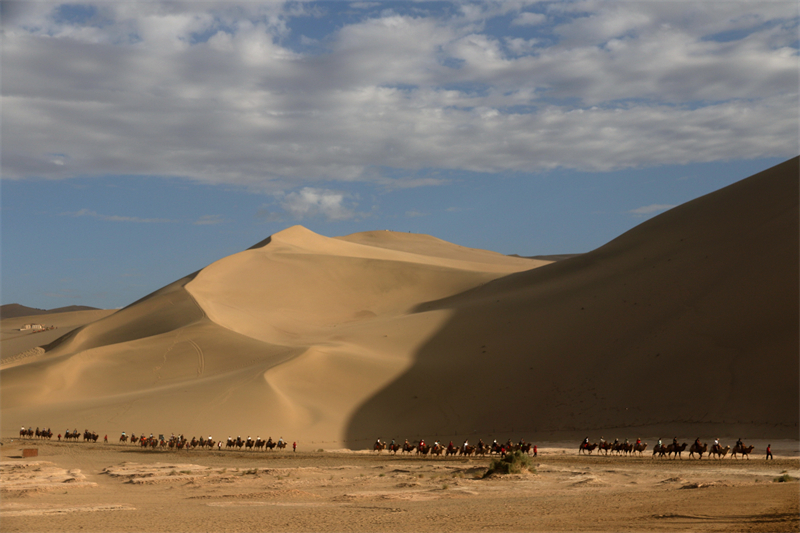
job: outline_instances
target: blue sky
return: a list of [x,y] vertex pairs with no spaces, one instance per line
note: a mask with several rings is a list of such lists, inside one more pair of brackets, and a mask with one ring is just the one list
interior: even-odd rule
[[45,308],[76,304],[107,308],[122,307],[170,282],[296,223],[329,237],[376,229],[425,233],[469,247],[526,255],[586,252],[673,206],[720,188],[798,154],[798,6],[796,2],[505,2],[190,2],[2,3],[2,144],[0,301]]

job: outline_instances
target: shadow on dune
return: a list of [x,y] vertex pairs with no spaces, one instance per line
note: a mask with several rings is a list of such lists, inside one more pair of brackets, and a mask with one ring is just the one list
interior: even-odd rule
[[[350,448],[364,448],[377,438],[461,438],[534,439],[546,437],[582,438],[586,434],[635,439],[637,432],[687,438],[733,435],[749,438],[797,438],[798,428],[799,278],[798,157],[651,219],[595,251],[537,269],[507,276],[462,294],[420,306],[417,313],[444,308],[453,312],[450,321],[419,350],[414,365],[401,377],[362,405],[349,422],[347,441]],[[602,431],[619,427],[617,435]]]

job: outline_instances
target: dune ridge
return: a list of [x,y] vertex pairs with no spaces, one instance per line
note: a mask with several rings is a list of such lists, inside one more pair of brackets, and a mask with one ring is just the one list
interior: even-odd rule
[[[422,305],[419,310],[449,310],[452,314],[446,325],[421,349],[408,372],[365,404],[352,420],[348,433],[353,444],[369,427],[378,433],[468,435],[496,431],[581,438],[585,433],[615,429],[623,436],[645,431],[649,434],[703,436],[718,432],[730,436],[797,438],[800,371],[798,367],[798,311],[799,277],[798,157],[784,163],[655,217],[595,251],[529,271],[510,275],[449,298]],[[400,405],[393,400],[401,395],[414,399]]]
[[153,293],[116,312],[73,331],[44,346],[45,353],[34,352],[3,367],[3,421],[57,420],[56,424],[122,431],[238,432],[252,430],[341,443],[347,417],[366,398],[406,370],[415,350],[443,321],[447,312],[415,313],[412,308],[432,297],[446,297],[506,274],[547,264],[454,245],[431,237],[382,232],[378,235],[331,239],[295,225],[248,249],[220,260]]
[[311,446],[365,448],[377,438],[491,437],[525,439],[582,438],[586,432],[619,431],[622,438],[638,433],[761,438],[798,437],[798,263],[798,157],[780,165],[655,217],[594,251],[552,263],[465,248],[430,236],[376,231],[329,239],[299,226],[290,227],[241,252],[228,256],[121,309],[93,320],[1,367],[2,432],[13,435],[20,425],[85,428],[112,436],[122,431],[195,435],[285,437]]

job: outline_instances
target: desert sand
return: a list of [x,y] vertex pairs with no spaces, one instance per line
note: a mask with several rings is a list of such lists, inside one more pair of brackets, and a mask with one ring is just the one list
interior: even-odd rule
[[[339,238],[324,237],[299,226],[291,227],[240,253],[226,257],[117,311],[86,311],[2,320],[2,437],[13,437],[21,426],[88,429],[101,433],[140,432],[284,437],[316,446],[367,449],[376,438],[479,438],[575,439],[614,431],[629,439],[644,434],[683,438],[797,438],[800,385],[798,314],[798,157],[780,165],[654,217],[595,251],[557,262],[528,259],[461,247],[430,236],[378,230]],[[13,328],[33,319],[62,328],[23,336]]]
[[[788,438],[777,469],[796,471],[800,387],[798,157],[655,217],[594,251],[558,261],[535,260],[462,247],[430,236],[380,230],[329,239],[300,226],[290,227],[241,252],[221,259],[117,311],[75,311],[0,321],[0,437],[11,446],[21,427],[89,430],[111,437],[113,445],[42,444],[42,456],[56,481],[78,468],[77,485],[63,499],[48,489],[33,502],[54,509],[61,505],[109,505],[109,530],[165,529],[177,501],[197,508],[197,518],[181,515],[178,528],[214,523],[214,529],[258,530],[254,508],[274,518],[296,513],[298,506],[319,522],[286,522],[286,529],[374,529],[524,529],[622,529],[630,517],[630,529],[722,529],[745,516],[750,528],[765,528],[789,510],[796,514],[797,488],[768,482],[777,472],[754,467],[654,466],[652,460],[619,461],[550,456],[537,473],[508,482],[471,479],[487,460],[467,460],[459,470],[441,470],[465,485],[457,490],[414,480],[407,495],[393,496],[409,473],[391,460],[352,453],[370,448],[375,439],[506,440],[578,442],[585,437],[703,440],[741,438],[764,445]],[[205,481],[192,501],[190,480],[135,487],[103,469],[175,459],[117,448],[113,441],[122,433],[285,439],[298,442],[305,455],[281,458],[296,485],[271,472],[227,481]],[[273,468],[234,455],[182,455],[179,463],[224,468]],[[20,530],[30,526],[24,505],[2,522]],[[609,493],[616,510],[599,523],[586,501],[608,506]],[[21,324],[34,322],[57,327],[40,333],[19,332]],[[161,508],[143,523],[125,508]],[[410,461],[425,479],[437,478],[437,467]],[[86,513],[74,511],[58,529],[75,529]],[[549,523],[539,507],[525,507],[532,497],[554,511]],[[260,496],[222,496],[231,486]],[[342,476],[333,467],[349,472],[343,484],[324,485]],[[225,515],[246,525],[225,527]],[[302,465],[321,470],[308,478]],[[703,490],[682,490],[694,482]],[[314,454],[319,449],[342,452]]]
[[[302,450],[295,452],[180,451],[143,451],[134,445],[19,441],[3,439],[0,485],[0,517],[4,531],[340,531],[797,531],[800,525],[800,482],[777,482],[782,476],[799,477],[800,463],[792,443],[773,443],[776,459],[767,463],[760,454],[749,460],[654,459],[648,452],[643,457],[581,456],[567,443],[545,443],[532,461],[532,471],[483,478],[489,458],[425,458],[369,452]],[[26,447],[38,449],[39,457],[22,459],[20,451]]]

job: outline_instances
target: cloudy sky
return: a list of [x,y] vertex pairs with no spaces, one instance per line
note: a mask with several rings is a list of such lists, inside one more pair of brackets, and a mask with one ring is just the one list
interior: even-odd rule
[[184,2],[2,2],[2,302],[49,308],[75,304],[107,308],[121,307],[172,281],[296,223],[329,237],[378,228],[425,233],[466,246],[524,255],[588,252],[650,217],[798,155],[798,6],[797,2],[662,1],[634,2],[519,2]]

